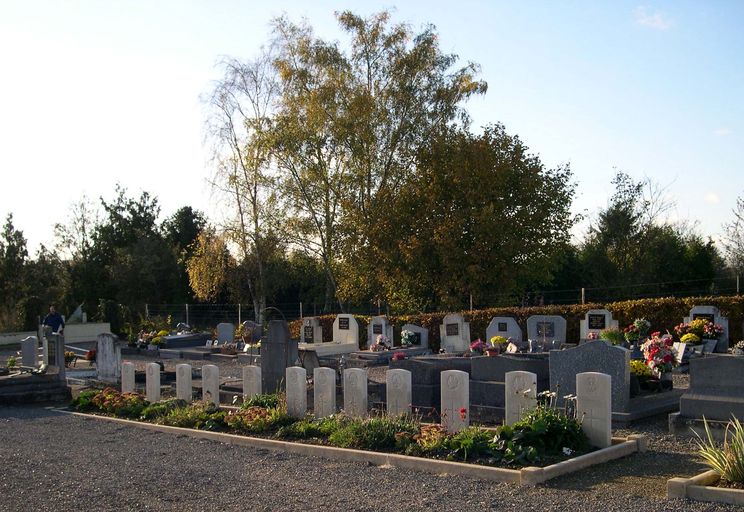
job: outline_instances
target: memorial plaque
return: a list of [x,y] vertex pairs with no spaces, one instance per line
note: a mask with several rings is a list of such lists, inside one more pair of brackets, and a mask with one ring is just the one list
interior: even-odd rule
[[504,332],[508,331],[508,324],[505,322],[498,322],[497,327],[498,332]]
[[549,337],[551,338],[555,336],[555,327],[553,322],[537,322],[537,333],[539,337]]
[[716,315],[712,314],[696,313],[698,314],[693,314],[693,320],[699,319],[703,319],[707,320],[711,323],[715,324],[715,316]]
[[588,317],[588,328],[591,330],[601,330],[606,328],[606,316],[599,314],[589,314]]
[[455,323],[451,324],[446,324],[446,336],[458,336],[459,334],[459,324]]
[[376,335],[383,334],[383,328],[382,324],[373,324],[372,329],[374,334]]
[[304,342],[309,343],[313,343],[314,339],[314,329],[312,325],[309,325],[304,327]]
[[339,331],[340,330],[349,330],[350,326],[348,317],[344,317],[342,318],[338,318]]
[[419,332],[414,332],[414,337],[415,339],[413,343],[415,345],[421,345],[421,333]]

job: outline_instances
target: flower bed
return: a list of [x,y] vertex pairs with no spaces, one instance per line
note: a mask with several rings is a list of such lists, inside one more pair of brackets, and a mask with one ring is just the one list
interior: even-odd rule
[[[239,409],[226,410],[204,403],[189,404],[180,400],[169,400],[149,405],[141,395],[130,393],[123,394],[111,388],[101,391],[83,392],[74,404],[76,410],[87,413],[91,412],[121,421],[133,419],[135,424],[162,431],[189,429],[197,437],[214,434],[213,438],[232,443],[278,448],[289,451],[346,460],[364,460],[420,469],[438,473],[473,474],[475,467],[487,479],[534,484],[594,464],[625,456],[645,448],[645,439],[641,436],[613,440],[616,444],[607,449],[592,451],[578,423],[562,416],[552,409],[538,408],[514,426],[491,429],[471,427],[456,433],[447,433],[440,425],[424,424],[414,416],[353,418],[340,414],[317,420],[309,416],[299,420],[290,417],[280,396],[262,395],[248,401]],[[358,454],[351,457],[347,451]],[[239,443],[233,438],[243,438]]]

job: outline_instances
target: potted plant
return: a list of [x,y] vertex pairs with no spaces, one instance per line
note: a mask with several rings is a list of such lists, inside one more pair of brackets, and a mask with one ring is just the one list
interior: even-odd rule
[[405,360],[406,358],[405,352],[397,351],[393,354],[392,359],[394,361],[398,361]]
[[8,369],[14,369],[17,365],[17,357],[16,357],[12,355],[7,358],[6,365]]
[[714,351],[719,339],[723,333],[722,326],[715,324],[706,319],[699,318],[693,320],[688,323],[681,323],[674,328],[675,332],[680,339],[685,335],[691,333],[698,337],[705,345],[704,352],[710,352]]
[[75,353],[71,351],[65,351],[64,354],[64,361],[65,367],[70,367],[76,361],[77,357]]
[[403,330],[401,333],[401,345],[404,347],[409,347],[414,345],[416,341],[416,336],[414,332],[409,330]]
[[511,342],[511,338],[507,338],[503,336],[497,335],[490,338],[489,342],[485,348],[486,354],[491,357],[496,356],[503,352],[507,345]]
[[616,328],[607,328],[602,330],[599,334],[599,338],[609,342],[613,345],[620,345],[624,342],[625,338],[623,332]]
[[732,354],[738,356],[744,356],[744,340],[735,343],[732,349]]
[[162,342],[162,338],[160,336],[157,336],[153,337],[148,345],[148,350],[158,350]]
[[651,334],[651,337],[640,347],[644,355],[646,364],[651,370],[654,377],[658,379],[662,388],[672,388],[672,378],[671,371],[676,363],[674,354],[672,350],[673,342],[672,336],[667,334],[662,336],[659,331]]
[[631,397],[639,394],[641,389],[649,389],[649,381],[652,377],[652,372],[645,362],[640,360],[631,360],[630,363],[631,378],[630,383],[630,391]]
[[486,344],[479,338],[478,338],[471,343],[470,348],[471,354],[478,355],[483,355],[484,352],[486,348]]

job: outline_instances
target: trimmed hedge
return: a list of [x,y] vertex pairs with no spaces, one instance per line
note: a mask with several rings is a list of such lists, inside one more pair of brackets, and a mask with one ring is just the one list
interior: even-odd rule
[[[728,318],[731,343],[744,339],[743,327],[744,319],[744,296],[711,296],[705,297],[641,299],[602,304],[597,303],[573,305],[552,305],[536,307],[517,307],[495,308],[460,312],[470,324],[471,337],[485,339],[486,329],[492,317],[499,316],[510,316],[515,318],[526,336],[526,319],[533,315],[559,315],[567,320],[567,341],[579,340],[579,322],[590,309],[608,309],[622,328],[631,323],[634,319],[644,317],[652,323],[652,331],[656,330],[673,332],[673,327],[682,322],[684,317],[688,315],[691,308],[696,305],[709,305],[718,307],[722,316]],[[395,328],[396,339],[400,340],[400,330],[403,325],[409,323],[429,329],[429,344],[436,353],[440,345],[439,327],[447,313],[439,313],[393,316],[387,317]],[[336,315],[324,315],[319,317],[323,330],[324,341],[332,341],[332,328]],[[367,325],[372,317],[368,316],[354,315],[360,325],[360,338],[362,347],[366,344]],[[290,335],[295,338],[300,338],[301,321],[297,319],[290,323]]]

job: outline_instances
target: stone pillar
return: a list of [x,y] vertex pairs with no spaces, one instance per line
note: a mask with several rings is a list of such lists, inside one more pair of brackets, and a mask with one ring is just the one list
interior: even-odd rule
[[467,372],[456,370],[446,370],[441,373],[441,423],[448,432],[457,432],[469,426],[469,376]]
[[285,377],[286,368],[295,364],[295,361],[289,361],[289,341],[290,339],[288,325],[286,321],[274,320],[269,323],[269,328],[268,339],[262,340],[261,349],[261,366],[262,388],[264,393],[271,394],[281,391],[281,384]]
[[177,398],[191,403],[193,397],[192,384],[192,367],[188,364],[178,364],[176,367],[176,394]]
[[336,373],[334,369],[323,367],[316,367],[313,372],[314,394],[314,414],[315,418],[323,418],[332,415],[336,413]]
[[161,396],[160,383],[160,365],[156,363],[149,363],[146,368],[146,398],[148,402],[153,403],[160,401]]
[[411,413],[412,403],[412,375],[410,371],[402,369],[392,369],[387,371],[386,376],[386,391],[387,413],[390,416],[397,416]]

